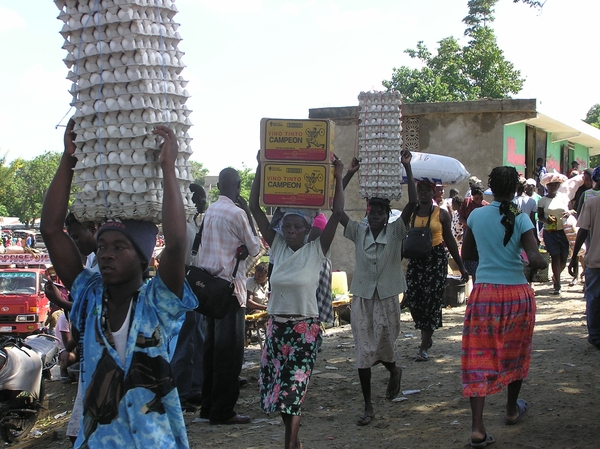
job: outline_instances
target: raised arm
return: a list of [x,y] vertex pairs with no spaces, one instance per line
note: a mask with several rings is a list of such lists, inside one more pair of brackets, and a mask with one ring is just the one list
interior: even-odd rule
[[335,189],[332,213],[321,235],[320,241],[322,250],[324,254],[328,252],[336,232],[337,227],[340,220],[344,214],[344,189],[342,177],[343,168],[343,164],[341,160],[337,159],[334,162]]
[[350,181],[353,177],[360,167],[360,161],[355,157],[353,157],[350,166],[347,171],[345,176],[343,178],[343,189],[345,189]]
[[49,301],[66,311],[70,311],[72,307],[72,302],[65,300],[62,296],[58,287],[54,285],[52,281],[48,281],[45,285],[44,291]]
[[408,203],[404,208],[401,214],[401,218],[406,225],[408,225],[410,218],[413,213],[416,206],[418,202],[417,197],[416,186],[413,175],[411,163],[412,155],[409,150],[404,150],[401,154],[401,162],[404,167],[405,171],[407,175],[408,199]]
[[162,203],[163,231],[165,238],[165,246],[161,254],[161,262],[158,269],[161,278],[167,287],[175,294],[181,297],[185,273],[186,233],[186,220],[183,200],[175,172],[175,163],[177,158],[178,144],[176,136],[170,128],[159,125],[153,130],[153,134],[160,136],[164,139],[159,158],[159,162],[163,173],[163,186],[164,190]]
[[269,228],[270,223],[264,211],[261,209],[259,200],[260,194],[261,172],[261,166],[259,161],[251,189],[249,201],[250,210],[263,237],[269,246],[272,246],[275,236],[275,231]]
[[75,138],[74,130],[75,122],[70,118],[65,131],[64,140],[64,151],[57,171],[48,189],[42,206],[40,230],[57,275],[69,291],[78,274],[83,270],[81,255],[75,243],[64,231],[64,222],[67,212],[74,168],[77,160],[73,155],[76,149],[74,142]]
[[[357,171],[359,170],[360,166],[360,160],[355,157],[352,158],[351,164],[346,173],[344,177],[342,182],[344,191],[345,190],[349,182]],[[340,223],[344,227],[346,227],[349,221],[348,215],[343,211],[340,219]]]

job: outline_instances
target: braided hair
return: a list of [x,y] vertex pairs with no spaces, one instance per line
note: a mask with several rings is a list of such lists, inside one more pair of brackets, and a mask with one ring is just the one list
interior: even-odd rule
[[488,178],[488,185],[495,196],[501,197],[505,198],[500,204],[499,211],[502,216],[501,223],[505,228],[503,243],[504,247],[509,242],[514,232],[514,228],[516,216],[522,212],[516,205],[506,198],[513,198],[519,180],[519,176],[517,171],[514,167],[508,166],[501,166],[493,169]]
[[391,214],[391,210],[390,201],[389,199],[376,197],[372,197],[368,199],[368,206],[369,210],[372,206],[379,206],[387,215],[388,219],[388,221]]

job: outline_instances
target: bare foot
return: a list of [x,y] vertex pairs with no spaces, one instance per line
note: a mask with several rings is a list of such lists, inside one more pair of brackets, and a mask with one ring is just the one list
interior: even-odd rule
[[400,391],[401,385],[402,372],[402,368],[396,366],[395,372],[391,372],[389,381],[386,393],[386,398],[392,400],[397,396]]

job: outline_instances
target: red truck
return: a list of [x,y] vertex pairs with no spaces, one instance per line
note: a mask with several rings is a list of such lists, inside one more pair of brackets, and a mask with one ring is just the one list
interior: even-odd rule
[[11,334],[17,336],[25,336],[38,332],[42,328],[50,310],[50,304],[44,292],[44,286],[46,282],[50,281],[48,272],[49,260],[46,255],[10,254],[0,254],[0,334]]

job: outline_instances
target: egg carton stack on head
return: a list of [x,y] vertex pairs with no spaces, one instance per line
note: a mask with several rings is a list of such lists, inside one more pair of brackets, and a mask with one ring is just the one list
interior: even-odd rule
[[72,89],[77,150],[74,154],[78,161],[74,170],[74,183],[80,188],[71,209],[79,220],[101,221],[107,218],[127,218],[161,222],[162,187],[162,173],[158,162],[161,140],[151,133],[157,124],[168,126],[176,133],[179,144],[176,170],[188,217],[193,217],[195,210],[188,187],[192,180],[188,159],[191,154],[190,138],[187,132],[191,125],[189,118],[190,111],[185,104],[189,95],[185,88],[187,82],[181,77],[183,53],[177,49],[181,38],[177,31],[178,25],[173,20],[177,10],[172,0],[54,0],[60,11],[58,18],[64,22],[61,34],[65,40],[63,48],[69,52],[64,61],[70,70],[67,78],[73,82]]
[[398,201],[402,196],[400,168],[400,155],[402,148],[401,121],[401,97],[400,92],[391,92],[361,92],[358,97],[359,101],[359,156],[361,160],[361,165],[359,185],[359,192],[362,197],[367,199],[375,197]]

